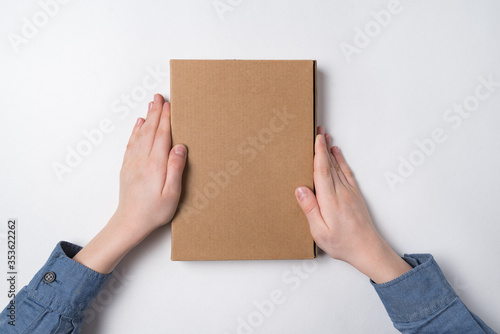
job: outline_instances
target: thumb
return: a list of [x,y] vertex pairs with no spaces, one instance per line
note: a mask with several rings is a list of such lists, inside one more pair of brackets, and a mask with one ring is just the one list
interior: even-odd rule
[[316,238],[322,235],[326,232],[327,227],[320,212],[320,209],[316,198],[313,192],[308,187],[302,186],[295,189],[295,194],[299,205],[305,214],[309,223],[312,236],[316,241]]
[[182,176],[184,169],[186,161],[187,154],[187,150],[185,146],[181,144],[174,146],[170,151],[168,159],[167,168],[167,174],[164,189],[169,192],[173,193],[173,195],[180,196],[182,185]]

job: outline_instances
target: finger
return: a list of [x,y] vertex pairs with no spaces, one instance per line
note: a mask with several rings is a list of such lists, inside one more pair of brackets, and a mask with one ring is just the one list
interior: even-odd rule
[[340,170],[340,168],[333,155],[330,150],[331,138],[331,136],[327,133],[325,131],[324,127],[320,127],[320,131],[324,135],[328,154],[328,162],[331,174],[336,192],[337,192],[341,189],[336,185],[344,185],[344,183],[342,179],[338,174]]
[[352,187],[356,187],[357,185],[356,181],[352,172],[345,160],[340,150],[337,146],[333,146],[335,147],[332,147],[331,151],[337,161],[344,176],[347,181]]
[[164,101],[162,96],[159,94],[155,94],[152,108],[149,112],[146,120],[144,124],[141,128],[139,135],[141,136],[140,154],[148,156],[150,155],[153,145],[155,137],[156,132],[160,121],[160,118]]
[[170,104],[169,102],[165,102],[161,113],[159,125],[156,131],[153,147],[151,153],[151,157],[161,162],[167,162],[168,158],[168,154],[171,148],[171,143]]
[[[318,134],[321,134],[325,136],[325,140],[328,153],[329,163],[330,168],[333,170],[333,160],[329,149],[331,144],[331,136],[327,133],[326,132],[324,127],[322,126],[318,126]],[[332,174],[332,180],[334,175],[333,176],[333,171]]]
[[[333,178],[336,185],[341,185],[345,188],[348,184],[348,183],[343,174],[339,164],[332,153],[330,148],[329,150],[330,166],[332,174],[332,178]],[[338,191],[342,189],[342,187],[336,187],[336,191]]]
[[125,154],[124,161],[128,159],[132,154],[134,150],[134,145],[135,147],[136,143],[137,136],[141,127],[144,122],[144,118],[138,118],[135,124],[131,135],[127,144]]
[[[335,195],[335,186],[332,178],[332,174],[330,170],[328,152],[324,138],[322,134],[316,136],[315,146],[314,169],[314,181],[317,194],[320,199],[324,196],[328,198],[331,195]],[[322,204],[327,204],[325,203],[319,203]]]
[[313,192],[307,187],[301,186],[296,189],[295,193],[297,200],[307,219],[308,220],[312,236],[316,240],[318,236],[320,236],[328,232],[329,228],[325,223],[320,211],[319,205]]
[[[327,144],[329,160],[329,164],[332,175],[333,180],[335,185],[340,185],[347,186],[348,182],[342,174],[340,167],[333,154],[331,151],[331,147],[332,137],[328,133],[324,133],[325,137],[326,144]],[[336,191],[338,191],[342,189],[341,187],[335,187]]]
[[170,151],[168,160],[166,181],[163,190],[163,194],[172,196],[178,199],[180,195],[182,186],[182,176],[184,169],[186,161],[187,154],[187,150],[185,146],[181,144],[174,146]]
[[154,103],[153,101],[152,101],[148,103],[148,110],[146,118],[147,119],[153,107]]

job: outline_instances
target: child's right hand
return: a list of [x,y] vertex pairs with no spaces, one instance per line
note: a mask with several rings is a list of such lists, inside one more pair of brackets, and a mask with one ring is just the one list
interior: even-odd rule
[[374,226],[367,208],[353,175],[337,146],[329,148],[330,135],[324,133],[324,128],[319,126],[315,146],[314,169],[314,180],[316,191],[316,195],[308,188],[303,186],[296,189],[297,199],[309,222],[311,233],[318,246],[333,258],[348,262],[375,282],[380,284],[394,279],[410,270],[411,266],[398,256],[378,233]]

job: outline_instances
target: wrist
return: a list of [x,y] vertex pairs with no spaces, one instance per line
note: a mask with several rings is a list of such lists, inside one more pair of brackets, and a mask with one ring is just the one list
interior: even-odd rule
[[127,253],[144,239],[148,235],[143,232],[138,231],[125,221],[120,218],[120,216],[113,215],[113,216],[101,231],[78,253],[72,259],[100,273],[109,274]]
[[395,252],[381,236],[377,235],[375,239],[361,256],[361,260],[355,266],[356,268],[367,276],[377,284],[380,284],[388,282],[402,275],[413,268]]
[[108,228],[113,231],[116,235],[120,237],[122,244],[127,248],[132,248],[139,244],[144,239],[152,232],[146,228],[141,226],[136,222],[132,216],[126,214],[121,211],[117,210],[110,219],[106,226]]

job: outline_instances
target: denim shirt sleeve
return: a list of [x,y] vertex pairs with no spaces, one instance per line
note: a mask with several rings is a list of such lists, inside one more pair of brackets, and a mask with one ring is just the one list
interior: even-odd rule
[[403,258],[413,269],[388,283],[378,284],[371,282],[382,301],[396,329],[403,333],[496,333],[487,326],[481,319],[467,309],[446,279],[443,273],[431,254],[405,254]]
[[[28,285],[22,288],[14,298],[15,312],[15,326],[12,325],[12,302],[8,304],[0,315],[0,333],[79,333],[83,322],[83,314],[109,278],[111,274],[103,275],[71,259],[83,248],[69,242],[61,241],[55,248],[44,266],[37,272]],[[53,273],[46,276],[47,273]]]

